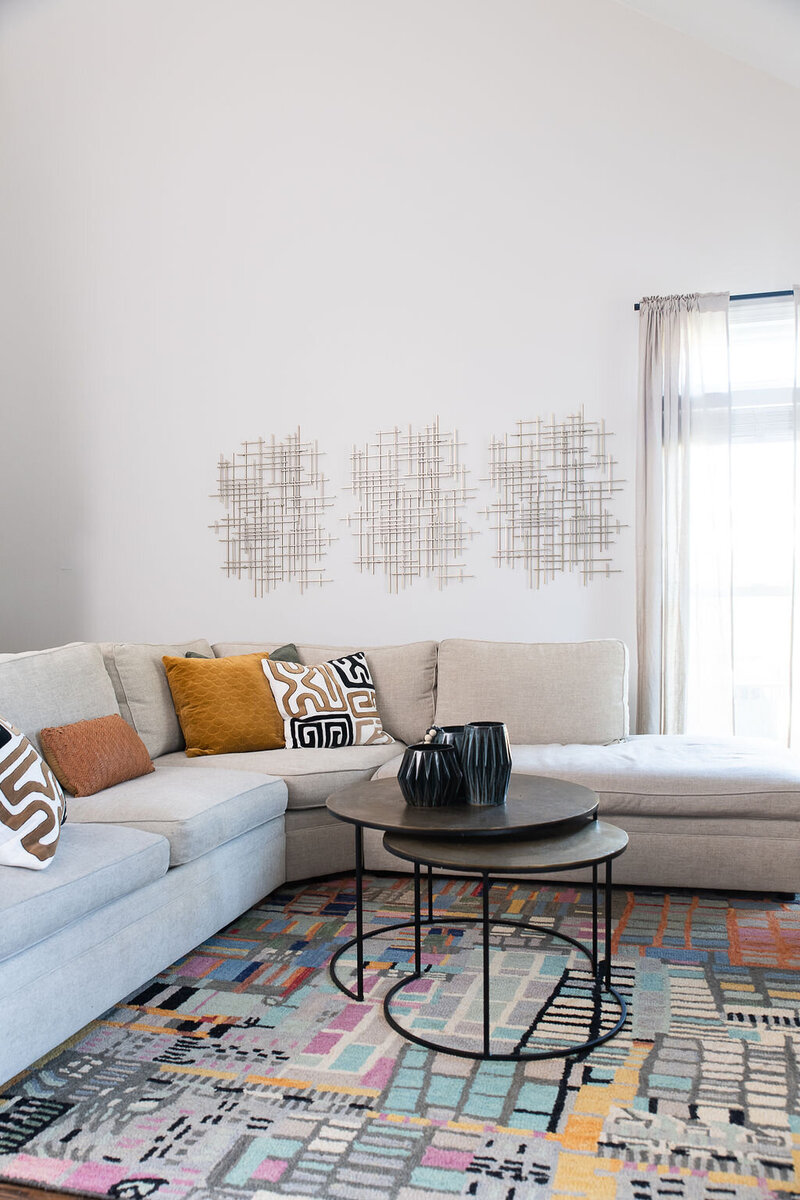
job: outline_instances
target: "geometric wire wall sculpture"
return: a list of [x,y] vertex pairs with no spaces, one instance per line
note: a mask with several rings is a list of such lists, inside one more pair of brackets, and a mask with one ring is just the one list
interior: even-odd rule
[[334,501],[324,492],[327,480],[320,470],[317,442],[302,441],[299,428],[280,442],[274,438],[242,442],[243,449],[229,458],[220,457],[218,471],[218,492],[214,494],[226,507],[226,515],[211,526],[226,549],[223,569],[227,575],[252,579],[255,597],[262,597],[280,583],[295,581],[302,592],[311,585],[327,583],[323,561],[327,548],[333,540],[323,526],[324,512]]
[[609,453],[607,441],[610,436],[603,422],[586,422],[583,409],[561,421],[517,421],[517,432],[491,441],[489,481],[501,494],[485,511],[496,533],[496,560],[501,564],[524,567],[528,574],[528,586],[538,588],[562,572],[579,572],[585,585],[597,577],[619,572],[611,567],[610,551],[623,525],[612,517],[607,506],[624,482],[615,477],[616,460]]
[[442,432],[438,416],[432,425],[426,426],[421,432],[394,430],[376,433],[376,441],[352,449],[352,486],[358,509],[346,518],[358,544],[355,562],[363,572],[383,572],[390,593],[396,593],[418,577],[433,577],[440,588],[467,578],[461,558],[474,531],[463,522],[460,511],[474,493],[466,487],[466,469],[458,463],[460,443],[455,430]]

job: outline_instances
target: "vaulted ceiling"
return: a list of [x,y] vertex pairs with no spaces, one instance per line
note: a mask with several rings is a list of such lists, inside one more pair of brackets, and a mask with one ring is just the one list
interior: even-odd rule
[[760,69],[800,89],[800,0],[617,0],[625,5],[693,37],[733,57]]

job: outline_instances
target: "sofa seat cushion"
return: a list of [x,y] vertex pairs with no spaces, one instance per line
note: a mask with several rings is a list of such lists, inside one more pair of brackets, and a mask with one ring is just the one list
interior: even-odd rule
[[142,830],[106,825],[67,823],[62,830],[58,853],[47,871],[27,871],[12,867],[0,867],[0,960],[26,949],[75,921],[161,878],[169,867],[169,845],[163,837]]
[[169,841],[171,866],[187,863],[240,835],[283,814],[286,807],[286,788],[281,780],[265,774],[229,770],[193,772],[188,765],[202,760],[189,760],[181,753],[156,761],[154,772],[87,797],[72,799],[69,804],[69,821],[74,822],[105,823],[130,827],[161,835]]
[[188,759],[183,755],[170,755],[158,760],[157,765],[179,762],[189,770],[214,772],[220,769],[251,772],[280,777],[285,780],[288,790],[288,809],[322,806],[332,792],[361,780],[370,778],[381,765],[406,748],[396,742],[383,745],[341,747],[333,749],[302,749],[286,748],[269,751],[230,754]]
[[[587,786],[598,793],[600,814],[610,818],[631,815],[712,819],[795,820],[800,809],[800,756],[761,739],[642,735],[609,746],[575,745],[512,745],[513,771],[558,778]],[[376,778],[397,773],[399,758],[378,771]]]

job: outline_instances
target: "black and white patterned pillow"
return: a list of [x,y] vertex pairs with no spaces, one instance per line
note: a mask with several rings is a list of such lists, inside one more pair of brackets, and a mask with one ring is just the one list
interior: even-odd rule
[[331,748],[353,745],[390,744],[395,740],[384,730],[377,710],[374,685],[364,653],[359,652],[309,667],[299,663],[262,660],[262,666],[283,721],[287,748]]
[[6,721],[0,719],[0,866],[16,866],[42,870],[49,865],[56,850],[61,826],[66,818],[66,804],[63,792],[52,771],[27,738]]

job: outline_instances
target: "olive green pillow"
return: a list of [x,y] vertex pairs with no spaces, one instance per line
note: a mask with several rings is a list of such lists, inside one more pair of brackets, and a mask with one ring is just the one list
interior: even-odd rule
[[268,656],[269,660],[287,662],[300,663],[301,661],[296,645],[293,643],[288,643],[271,652]]
[[[293,643],[288,643],[278,648],[269,654],[268,658],[273,661],[279,661],[300,663],[301,661],[296,645]],[[188,651],[185,655],[186,658],[206,658],[208,657],[193,651]]]

